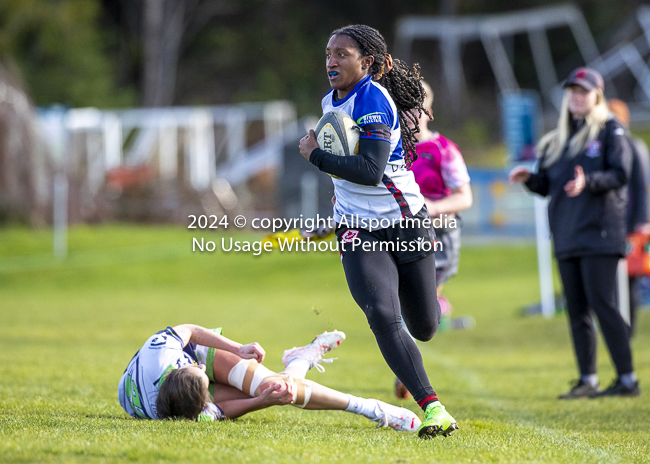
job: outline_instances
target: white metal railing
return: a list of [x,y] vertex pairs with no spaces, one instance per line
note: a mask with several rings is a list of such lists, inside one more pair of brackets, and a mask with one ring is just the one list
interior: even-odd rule
[[218,176],[219,165],[226,165],[248,154],[247,129],[254,122],[262,122],[264,138],[281,136],[285,127],[295,122],[296,114],[293,104],[284,100],[264,103],[246,103],[238,105],[199,107],[143,108],[119,110],[102,110],[91,108],[69,109],[43,109],[39,113],[45,141],[57,155],[59,166],[64,169],[77,171],[76,164],[86,170],[87,189],[93,195],[102,187],[107,171],[120,166],[131,166],[148,163],[155,167],[159,176],[164,179],[173,179],[179,176],[178,166],[183,166],[186,177],[192,187],[198,191],[207,190]]

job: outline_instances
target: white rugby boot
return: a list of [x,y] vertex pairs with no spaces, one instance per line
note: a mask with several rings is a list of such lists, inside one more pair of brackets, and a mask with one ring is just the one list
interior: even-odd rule
[[419,428],[421,424],[421,421],[417,415],[411,411],[405,408],[395,406],[378,400],[374,400],[377,404],[375,411],[376,416],[372,421],[378,423],[376,428],[385,427],[390,427],[397,431],[416,432]]
[[300,347],[295,347],[284,351],[282,359],[285,368],[293,361],[297,359],[303,359],[309,362],[309,369],[314,367],[320,372],[324,372],[325,368],[320,363],[331,363],[335,358],[323,359],[323,356],[328,352],[334,349],[340,345],[341,341],[345,340],[346,336],[344,332],[335,330],[332,332],[325,332],[317,336],[310,344]]

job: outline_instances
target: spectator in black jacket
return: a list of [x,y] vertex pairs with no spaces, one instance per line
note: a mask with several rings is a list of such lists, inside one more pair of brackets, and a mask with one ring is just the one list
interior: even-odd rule
[[[510,174],[510,181],[524,184],[531,192],[550,197],[548,212],[555,253],[563,285],[580,377],[570,391],[559,396],[560,399],[605,396],[638,396],[640,391],[633,367],[628,328],[618,309],[616,279],[618,261],[625,254],[626,230],[627,185],[630,174],[631,158],[630,148],[625,128],[609,113],[603,91],[603,80],[599,73],[589,68],[578,68],[571,73],[565,84],[565,92],[557,128],[542,138],[538,145],[540,154],[537,171],[533,173],[523,167],[515,167]],[[598,317],[603,335],[617,371],[617,378],[607,390],[600,390],[596,370],[596,333],[592,313]]]
[[[647,147],[643,140],[633,136],[628,130],[627,134],[631,149],[632,159],[631,175],[628,184],[627,234],[648,230],[648,192],[647,183],[650,176],[650,155]],[[629,277],[630,336],[634,334],[637,307],[639,302],[639,293],[638,289],[639,277]],[[617,99],[609,99],[608,104],[609,109],[625,127],[629,128],[630,113],[627,104]]]

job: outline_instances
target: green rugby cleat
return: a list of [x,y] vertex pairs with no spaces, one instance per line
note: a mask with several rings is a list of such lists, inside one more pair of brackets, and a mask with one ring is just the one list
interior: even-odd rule
[[428,405],[425,414],[425,418],[418,430],[418,437],[425,439],[436,437],[437,435],[449,436],[453,431],[458,429],[458,425],[455,419],[448,413],[443,405],[439,402],[435,402]]

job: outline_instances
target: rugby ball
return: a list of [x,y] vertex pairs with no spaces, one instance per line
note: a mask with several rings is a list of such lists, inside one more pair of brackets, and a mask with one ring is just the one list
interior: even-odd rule
[[351,156],[359,153],[359,138],[361,130],[352,118],[342,111],[331,111],[324,114],[319,121],[315,130],[318,144],[321,149],[339,156]]

